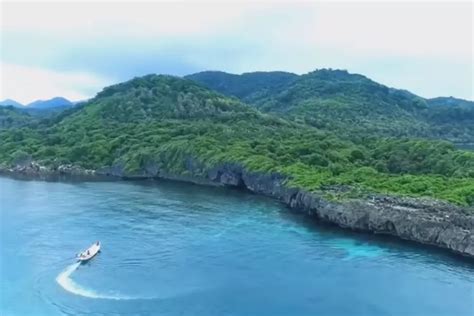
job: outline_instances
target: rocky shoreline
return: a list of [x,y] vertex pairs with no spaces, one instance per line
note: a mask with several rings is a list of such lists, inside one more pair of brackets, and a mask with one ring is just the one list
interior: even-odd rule
[[370,195],[365,198],[339,201],[330,201],[321,194],[308,192],[301,189],[289,187],[285,184],[287,179],[279,174],[268,174],[248,171],[240,165],[232,164],[223,164],[205,172],[191,159],[186,165],[188,175],[178,175],[167,172],[152,164],[137,173],[127,173],[122,166],[109,167],[96,170],[87,170],[71,165],[62,165],[54,169],[42,166],[34,162],[29,162],[10,168],[0,167],[0,174],[42,179],[68,177],[77,177],[83,179],[167,179],[206,185],[238,187],[259,194],[278,199],[292,209],[303,212],[320,220],[332,223],[344,228],[371,233],[392,235],[402,239],[443,248],[464,256],[474,258],[474,210],[431,199],[397,197],[382,195]]

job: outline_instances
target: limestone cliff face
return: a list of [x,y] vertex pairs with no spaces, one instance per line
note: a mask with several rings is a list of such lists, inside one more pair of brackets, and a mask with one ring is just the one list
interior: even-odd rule
[[295,188],[289,188],[284,183],[284,179],[281,175],[252,173],[238,166],[223,165],[216,168],[209,173],[209,179],[220,184],[243,187],[253,192],[277,198],[293,209],[304,212],[321,220],[337,224],[342,227],[362,231],[392,235],[404,239],[437,246],[465,255],[474,257],[474,215],[470,215],[468,210],[446,203],[429,199],[404,198],[384,196],[373,196],[363,200],[353,200],[341,202],[332,202],[325,199],[320,195]]
[[120,165],[93,170],[85,170],[72,166],[61,166],[53,170],[38,165],[33,162],[10,169],[1,169],[2,173],[15,174],[21,174],[37,177],[43,177],[49,175],[93,176],[98,177],[102,176],[115,177],[126,179],[149,178],[162,178],[208,185],[226,186],[237,187],[280,200],[292,209],[303,212],[320,220],[336,224],[341,227],[361,231],[391,235],[404,239],[448,249],[456,253],[474,258],[474,212],[451,204],[430,199],[408,198],[375,195],[362,199],[333,202],[326,199],[320,194],[313,193],[286,185],[286,178],[279,174],[251,172],[236,164],[223,164],[216,166],[210,170],[205,171],[199,163],[190,158],[186,163],[187,175],[177,175],[161,169],[157,164],[150,163],[143,169],[133,173],[129,173]]

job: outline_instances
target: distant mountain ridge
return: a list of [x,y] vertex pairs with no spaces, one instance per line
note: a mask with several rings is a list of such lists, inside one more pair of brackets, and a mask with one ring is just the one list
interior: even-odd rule
[[[27,108],[32,109],[46,109],[60,107],[64,107],[64,108],[73,106],[77,102],[73,102],[63,97],[55,97],[50,99],[44,100],[37,100],[32,102],[25,105],[12,99],[6,99],[0,102],[0,106],[12,106],[25,109]],[[78,102],[83,102],[82,100]]]
[[29,108],[42,109],[60,107],[71,107],[75,104],[63,97],[56,97],[46,100],[39,100],[32,102],[27,105],[25,105]]
[[10,99],[6,99],[2,101],[0,101],[0,106],[10,106],[19,107],[23,107],[23,104],[20,103],[14,100]]

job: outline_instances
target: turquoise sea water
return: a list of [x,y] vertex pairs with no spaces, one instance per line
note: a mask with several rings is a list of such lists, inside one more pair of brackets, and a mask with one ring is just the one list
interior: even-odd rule
[[[57,182],[23,181],[0,177],[1,253],[0,315],[315,315],[428,315],[474,315],[474,262],[453,256],[445,252],[387,238],[349,232],[333,227],[319,224],[305,216],[292,212],[273,200],[229,189],[203,187],[171,182]],[[102,241],[103,251],[87,264],[77,265],[72,256],[97,240]]]

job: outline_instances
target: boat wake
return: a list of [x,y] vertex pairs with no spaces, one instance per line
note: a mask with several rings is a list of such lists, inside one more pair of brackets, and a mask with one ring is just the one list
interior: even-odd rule
[[139,299],[131,297],[118,295],[111,295],[107,294],[99,293],[93,290],[85,288],[74,282],[70,277],[76,269],[81,265],[80,261],[69,266],[58,275],[55,281],[65,290],[76,295],[94,299],[124,300]]

